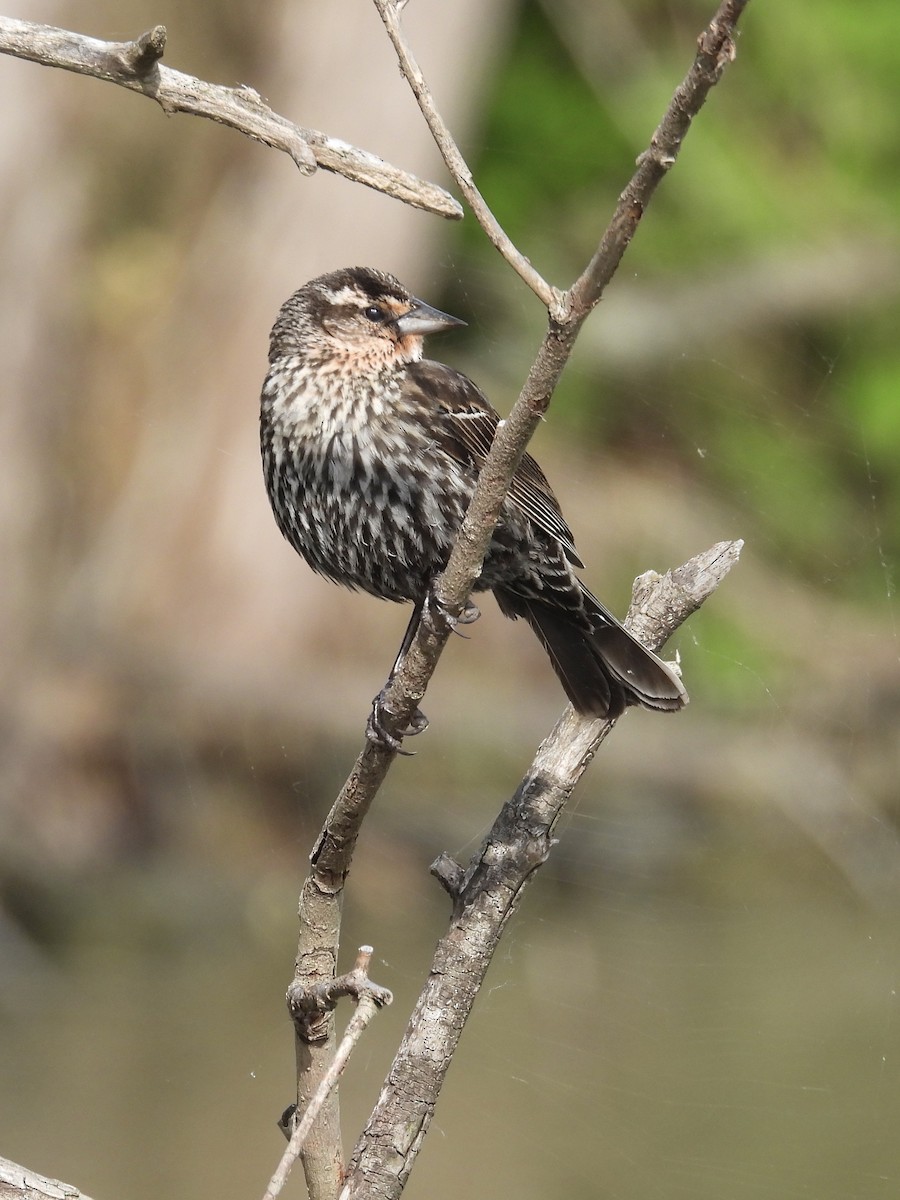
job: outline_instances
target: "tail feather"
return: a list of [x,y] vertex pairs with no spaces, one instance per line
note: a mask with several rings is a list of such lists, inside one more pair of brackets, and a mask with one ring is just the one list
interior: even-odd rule
[[619,717],[629,704],[664,711],[675,711],[687,704],[688,696],[679,678],[671,668],[644,646],[588,591],[584,589],[584,613],[573,612],[560,606],[554,606],[499,588],[494,590],[502,612],[511,618],[524,617],[540,640],[568,697],[578,712],[597,717]]

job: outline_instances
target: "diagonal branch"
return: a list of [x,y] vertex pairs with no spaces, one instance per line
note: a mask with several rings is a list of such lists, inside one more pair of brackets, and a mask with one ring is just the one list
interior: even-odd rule
[[460,219],[464,212],[458,202],[443,189],[388,164],[375,155],[319,132],[295,124],[268,107],[256,91],[247,86],[231,87],[209,83],[160,64],[167,38],[165,27],[158,25],[131,42],[107,42],[58,28],[0,16],[0,53],[98,78],[153,98],[168,116],[178,112],[204,117],[232,128],[272,148],[287,153],[304,175],[313,173],[318,166],[379,191],[408,204],[446,218]]
[[[615,722],[581,717],[569,707],[538,751],[534,762],[512,798],[504,806],[481,847],[465,870],[444,854],[431,869],[454,900],[450,927],[436,948],[433,964],[374,1110],[352,1156],[341,1200],[359,1200],[372,1196],[393,1200],[402,1190],[427,1130],[453,1054],[505,925],[517,907],[526,884],[547,859],[552,845],[554,828],[570,794]],[[659,649],[673,632],[712,594],[738,560],[742,542],[721,542],[663,577],[649,573],[635,581],[634,601],[626,623],[651,649]]]
[[505,232],[477,188],[470,170],[456,142],[438,111],[424,76],[401,29],[400,16],[405,3],[397,0],[373,0],[396,51],[402,72],[410,85],[434,140],[473,214],[492,243],[523,280],[551,311],[558,302],[560,296],[517,248]]
[[[672,167],[691,123],[728,64],[735,59],[736,23],[749,0],[723,0],[706,30],[701,34],[693,64],[674,94],[647,150],[638,157],[636,170],[622,194],[593,259],[573,286],[550,308],[547,332],[520,394],[507,419],[499,427],[448,566],[437,586],[438,597],[450,611],[460,612],[478,574],[513,475],[539,422],[543,418],[583,323],[612,278],[663,175]],[[396,677],[390,699],[406,721],[423,693],[433,668],[434,641],[422,627],[407,660],[406,669]],[[398,21],[395,0],[373,0],[380,13],[389,13],[392,27]],[[418,693],[410,704],[404,702],[414,690]],[[445,635],[437,649],[438,655],[447,639]],[[423,89],[417,78],[411,85]]]
[[[734,25],[748,0],[724,0],[706,31],[700,36],[698,53],[690,70],[676,91],[647,151],[639,157],[636,173],[621,196],[597,254],[562,302],[564,314],[557,319],[551,312],[546,333],[521,392],[508,417],[499,426],[448,565],[436,587],[438,598],[450,612],[460,612],[478,575],[511,481],[530,439],[546,411],[582,325],[617,268],[661,176],[644,165],[649,160],[674,161],[688,127],[727,63],[734,59]],[[396,709],[406,723],[422,696],[434,667],[434,633],[423,625],[388,695],[389,707]],[[627,238],[616,233],[634,223]],[[389,731],[395,733],[405,725],[398,721]],[[715,59],[718,74],[711,70],[710,60]],[[448,635],[440,638],[439,654]],[[374,0],[379,7],[388,0]]]
[[88,1196],[76,1187],[42,1175],[0,1156],[0,1200],[91,1200]]
[[659,183],[675,163],[683,141],[695,116],[703,105],[711,89],[718,83],[727,67],[736,57],[736,25],[749,0],[723,0],[711,22],[698,39],[695,59],[690,70],[675,92],[658,127],[652,136],[649,147],[637,158],[637,169],[619,199],[613,216],[590,262],[566,296],[571,314],[587,314],[599,301],[605,288],[612,278]]

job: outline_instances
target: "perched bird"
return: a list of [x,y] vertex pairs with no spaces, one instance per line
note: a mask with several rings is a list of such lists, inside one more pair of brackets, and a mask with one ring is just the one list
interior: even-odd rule
[[[423,336],[465,324],[414,297],[395,277],[372,269],[356,267],[328,273],[307,283],[283,304],[271,333],[268,370],[261,396],[261,451],[268,495],[281,533],[315,571],[344,586],[416,606],[403,648],[408,645],[434,579],[445,567],[500,419],[473,381],[449,366],[423,358]],[[581,566],[569,526],[539,465],[526,453],[515,474],[474,591],[492,590],[505,616],[525,619],[540,639],[569,699],[577,711],[597,717],[618,717],[628,705],[677,711],[688,697],[676,673],[626,631],[574,574]],[[422,718],[407,731],[416,733],[427,722]]]

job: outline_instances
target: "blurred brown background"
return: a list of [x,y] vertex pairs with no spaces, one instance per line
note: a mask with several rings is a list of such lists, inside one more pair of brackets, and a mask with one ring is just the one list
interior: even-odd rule
[[[592,588],[621,612],[636,572],[674,565],[723,537],[747,539],[741,566],[677,641],[693,703],[677,720],[630,714],[596,760],[491,974],[408,1191],[410,1196],[575,1194],[642,1197],[893,1196],[900,1181],[897,980],[900,639],[895,580],[900,528],[896,62],[899,10],[879,1],[863,16],[834,0],[804,15],[753,0],[735,63],[705,109],[579,349],[535,447],[574,527]],[[455,227],[323,172],[304,180],[285,156],[107,85],[0,57],[0,334],[5,378],[0,416],[0,736],[0,1152],[104,1197],[259,1195],[282,1147],[273,1123],[292,1094],[292,1043],[281,1001],[294,950],[296,894],[314,834],[359,745],[369,703],[388,671],[408,614],[317,580],[278,536],[261,485],[255,424],[269,329],[282,299],[313,274],[357,262],[386,269],[471,324],[466,334],[433,341],[430,352],[471,373],[505,412],[538,345],[542,311],[468,221]],[[499,218],[548,277],[563,286],[580,270],[691,54],[712,3],[410,0],[404,20],[420,61]],[[470,853],[563,704],[538,644],[486,601],[483,620],[449,646],[425,705],[433,726],[392,776],[369,819],[348,893],[346,951],[368,940],[397,999],[353,1064],[342,1094],[350,1142],[372,1102],[447,913],[426,867],[439,852]],[[15,15],[116,41],[165,23],[168,65],[217,82],[251,84],[281,113],[447,184],[374,9],[366,1],[20,3]]]

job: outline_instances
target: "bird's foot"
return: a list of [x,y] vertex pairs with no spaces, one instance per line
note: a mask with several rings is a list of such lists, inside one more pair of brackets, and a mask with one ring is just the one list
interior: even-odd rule
[[473,624],[481,615],[479,608],[469,599],[458,616],[451,613],[433,590],[429,590],[423,606],[422,619],[428,621],[433,632],[439,632],[448,627],[453,631],[457,631],[457,626]]
[[481,615],[480,610],[476,605],[468,600],[460,615],[456,620],[456,624],[461,625],[467,625],[472,624],[479,619]]
[[391,733],[384,725],[385,706],[383,689],[374,699],[366,727],[366,736],[371,741],[404,756],[413,756],[415,752],[402,749],[402,737],[417,735],[423,732],[429,725],[428,719],[420,709],[414,710],[407,727],[399,737]]

